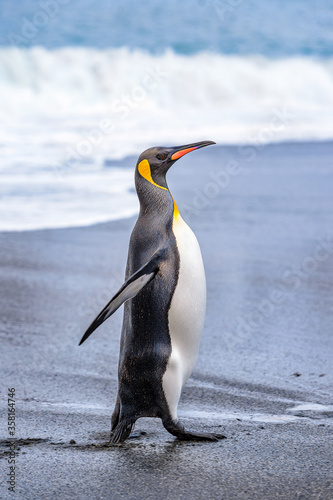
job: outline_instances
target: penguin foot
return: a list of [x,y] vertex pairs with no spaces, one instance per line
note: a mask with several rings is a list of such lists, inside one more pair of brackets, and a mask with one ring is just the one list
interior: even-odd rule
[[189,441],[193,440],[194,441],[215,441],[215,442],[221,439],[226,439],[226,436],[222,435],[223,434],[207,433],[199,433],[188,431],[184,431],[186,432],[181,435],[176,437],[180,440]]
[[111,434],[110,439],[110,444],[118,444],[124,442],[129,436],[131,432],[134,425],[134,422],[126,420],[122,420],[124,421],[119,422]]
[[174,421],[170,419],[167,419],[163,421],[164,428],[170,433],[175,436],[180,440],[193,441],[217,441],[220,439],[224,439],[227,437],[221,434],[209,433],[203,433],[188,431],[185,428],[179,421]]
[[133,431],[135,432],[131,432],[130,436],[127,438],[131,440],[132,439],[138,439],[142,437],[142,436],[146,436],[147,434],[147,432],[143,431]]

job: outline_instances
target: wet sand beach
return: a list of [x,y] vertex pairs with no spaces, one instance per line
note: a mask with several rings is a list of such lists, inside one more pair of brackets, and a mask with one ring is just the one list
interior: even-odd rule
[[[333,379],[332,369],[333,279],[333,142],[286,143],[256,147],[212,147],[188,155],[174,165],[168,175],[169,186],[181,213],[197,235],[202,251],[207,280],[207,314],[197,364],[180,400],[179,415],[189,429],[221,432],[228,438],[215,443],[179,442],[166,432],[158,419],[142,419],[137,422],[134,436],[121,446],[107,447],[111,415],[117,391],[117,367],[122,309],[106,322],[79,348],[78,343],[87,326],[122,284],[130,234],[135,218],[79,228],[0,233],[1,437],[1,498],[44,499],[122,499],[310,499],[327,500],[333,497],[332,451]],[[15,494],[8,490],[8,451],[13,443],[7,429],[7,388],[15,388]],[[129,157],[123,164],[135,166],[135,159]]]

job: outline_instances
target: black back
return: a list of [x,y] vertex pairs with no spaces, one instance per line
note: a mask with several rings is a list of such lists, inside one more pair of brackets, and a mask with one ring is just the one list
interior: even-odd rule
[[142,159],[148,159],[162,148],[154,148],[143,153],[138,160],[135,176],[136,187],[140,203],[140,214],[131,235],[126,271],[126,279],[146,263],[159,248],[167,248],[167,257],[154,279],[133,298],[125,303],[119,364],[119,396],[121,404],[121,415],[135,419],[141,416],[151,416],[162,417],[168,410],[162,387],[162,380],[171,352],[171,343],[168,327],[168,314],[174,291],[178,281],[179,263],[179,254],[172,229],[174,206],[172,197],[167,188],[165,177],[166,171],[157,176],[151,161],[151,172],[153,181],[166,189],[154,185],[140,175],[138,167]]

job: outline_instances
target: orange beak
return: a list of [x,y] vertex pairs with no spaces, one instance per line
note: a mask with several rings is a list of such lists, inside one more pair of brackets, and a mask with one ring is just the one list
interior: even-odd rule
[[211,141],[202,141],[202,142],[191,144],[177,148],[173,148],[176,150],[172,155],[170,160],[174,161],[180,158],[186,154],[192,151],[209,145],[216,144],[215,142]]

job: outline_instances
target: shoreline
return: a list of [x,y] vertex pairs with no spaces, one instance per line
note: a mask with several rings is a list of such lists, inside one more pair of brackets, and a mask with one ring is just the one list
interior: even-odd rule
[[[175,164],[168,174],[169,186],[183,217],[193,229],[200,243],[207,276],[207,315],[196,368],[181,397],[179,413],[187,428],[223,432],[228,438],[218,443],[179,443],[165,431],[159,419],[139,419],[135,430],[145,433],[119,447],[106,448],[117,387],[117,367],[122,311],[118,311],[81,346],[77,345],[85,328],[122,284],[127,255],[128,242],[135,217],[83,227],[0,233],[0,309],[0,338],[4,355],[1,368],[3,397],[0,406],[0,420],[6,422],[7,415],[6,387],[16,387],[16,425],[17,462],[16,491],[20,498],[154,498],[223,498],[227,499],[290,498],[328,499],[333,495],[330,438],[332,427],[332,344],[333,226],[332,173],[333,142],[311,144],[284,144],[264,146],[252,162],[241,162],[235,148],[213,148],[192,153]],[[6,426],[1,427],[0,452],[7,453],[9,438]],[[3,478],[9,471],[4,458],[0,463]],[[271,299],[276,290],[284,291],[283,297]],[[1,486],[1,498],[10,498],[10,494]],[[239,169],[231,168],[239,161]]]
[[[229,161],[224,165],[224,169],[219,169],[215,171],[211,169],[210,175],[204,179],[204,184],[215,184],[215,194],[209,193],[204,198],[210,198],[222,194],[224,189],[228,188],[229,182],[239,175],[240,171],[251,167],[252,164],[256,162],[257,157],[263,154],[265,150],[274,151],[275,148],[280,149],[294,149],[315,150],[318,148],[331,149],[333,140],[322,140],[301,141],[290,140],[278,141],[270,143],[246,144],[242,143],[238,144],[217,144],[213,146],[208,158],[230,157]],[[83,228],[101,224],[107,224],[111,222],[118,221],[136,216],[134,209],[132,214],[123,216],[110,215],[108,219],[106,214],[107,207],[100,216],[103,220],[85,223],[81,222],[74,225],[70,225],[50,227],[34,227],[27,229],[23,228],[15,229],[0,229],[0,233],[21,233],[29,231],[35,231]],[[107,166],[121,170],[123,169],[133,171],[133,177],[131,174],[131,187],[126,192],[127,195],[132,193],[136,198],[134,184],[134,170],[137,159],[137,155],[129,155],[119,160],[114,160],[110,158],[105,158],[104,162]],[[201,195],[201,199],[197,200],[198,208],[192,205],[190,208],[187,204],[187,210],[191,208],[194,215],[201,209],[200,202],[203,203]],[[186,164],[191,168],[192,162],[196,168],[200,167],[200,161],[195,161],[198,159],[189,158]],[[177,172],[179,165],[178,164],[169,172],[168,177],[177,179]],[[50,206],[46,205],[46,210],[50,209],[50,215],[54,217],[55,206]],[[103,172],[102,172],[101,182],[111,182],[106,176],[103,181]],[[75,167],[78,176],[81,174],[80,167]],[[192,191],[199,188],[193,182]],[[200,158],[205,158],[205,154],[200,151]],[[104,168],[104,177],[108,172],[108,168]],[[191,188],[184,195],[188,198]],[[112,193],[110,193],[108,198],[112,199]],[[83,214],[87,205],[83,209]]]

